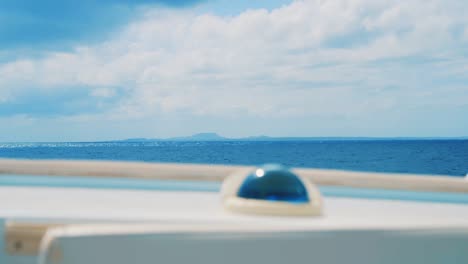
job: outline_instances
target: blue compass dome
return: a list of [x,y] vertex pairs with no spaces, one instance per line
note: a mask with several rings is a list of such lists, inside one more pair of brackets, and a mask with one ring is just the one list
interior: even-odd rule
[[274,164],[267,164],[258,168],[247,176],[241,184],[237,193],[237,196],[241,198],[271,201],[278,201],[294,203],[308,203],[309,201],[307,190],[303,183],[298,176],[282,165]]

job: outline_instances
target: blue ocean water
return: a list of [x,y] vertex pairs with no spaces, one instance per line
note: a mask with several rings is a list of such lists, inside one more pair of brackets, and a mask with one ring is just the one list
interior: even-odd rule
[[355,170],[360,171],[366,171],[464,176],[468,173],[468,140],[356,140],[330,141],[189,141],[185,142],[169,141],[140,142],[48,143],[0,143],[0,157],[5,158],[40,159],[79,159],[160,162],[219,164],[255,165],[266,163],[281,163],[287,166],[298,167]]

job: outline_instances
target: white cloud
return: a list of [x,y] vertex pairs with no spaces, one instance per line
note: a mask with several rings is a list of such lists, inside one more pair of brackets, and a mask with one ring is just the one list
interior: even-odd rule
[[[117,95],[114,89],[101,87],[118,87],[123,90],[121,101],[109,110],[108,116],[130,118],[142,118],[180,112],[203,116],[250,116],[267,117],[284,116],[299,117],[314,116],[355,118],[379,113],[382,117],[395,109],[432,105],[461,105],[468,100],[468,86],[461,81],[468,79],[459,69],[468,65],[468,59],[464,55],[468,29],[468,5],[459,1],[435,1],[411,0],[402,2],[387,0],[308,0],[298,1],[274,10],[248,10],[235,17],[223,17],[211,14],[197,14],[184,10],[147,10],[138,21],[133,22],[106,42],[90,46],[80,46],[70,53],[52,53],[41,59],[20,60],[0,65],[0,100],[34,89],[78,89],[82,86],[92,90],[90,95],[100,97],[111,97]],[[454,32],[460,28],[462,35],[458,38]],[[461,79],[457,84],[450,80]]]
[[110,98],[116,95],[116,91],[114,89],[108,88],[96,88],[98,89],[94,89],[91,93],[92,96],[99,97]]

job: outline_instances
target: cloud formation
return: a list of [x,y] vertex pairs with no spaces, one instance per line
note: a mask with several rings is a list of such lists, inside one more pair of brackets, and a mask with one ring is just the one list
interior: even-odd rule
[[[26,93],[61,93],[78,90],[85,91],[95,104],[107,106],[94,108],[94,113],[76,111],[72,118],[79,118],[81,113],[87,117],[83,120],[152,120],[162,126],[167,118],[184,120],[202,118],[215,120],[207,126],[219,131],[229,122],[238,122],[239,126],[229,130],[232,135],[259,133],[292,135],[461,135],[468,130],[468,17],[468,5],[460,1],[432,1],[412,0],[401,2],[386,0],[304,0],[269,11],[262,9],[250,9],[236,16],[220,16],[213,14],[197,14],[189,10],[145,9],[142,16],[105,41],[97,44],[76,46],[73,52],[52,52],[40,59],[23,59],[5,63],[0,68],[0,101],[7,105]],[[174,128],[173,134],[184,134],[197,131],[197,125],[185,128]],[[151,126],[151,134],[158,129]],[[35,114],[20,112],[31,116]]]

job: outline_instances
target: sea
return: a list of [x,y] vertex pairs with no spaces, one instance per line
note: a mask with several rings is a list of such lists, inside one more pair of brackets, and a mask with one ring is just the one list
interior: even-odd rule
[[0,143],[0,158],[35,159],[69,159],[156,162],[243,165],[259,165],[267,163],[278,163],[292,167],[317,168],[362,171],[441,175],[457,177],[465,177],[468,173],[468,140],[460,139],[458,140],[336,140],[284,141],[157,141],[129,142],[125,141],[107,142],[71,142],[49,143]]

